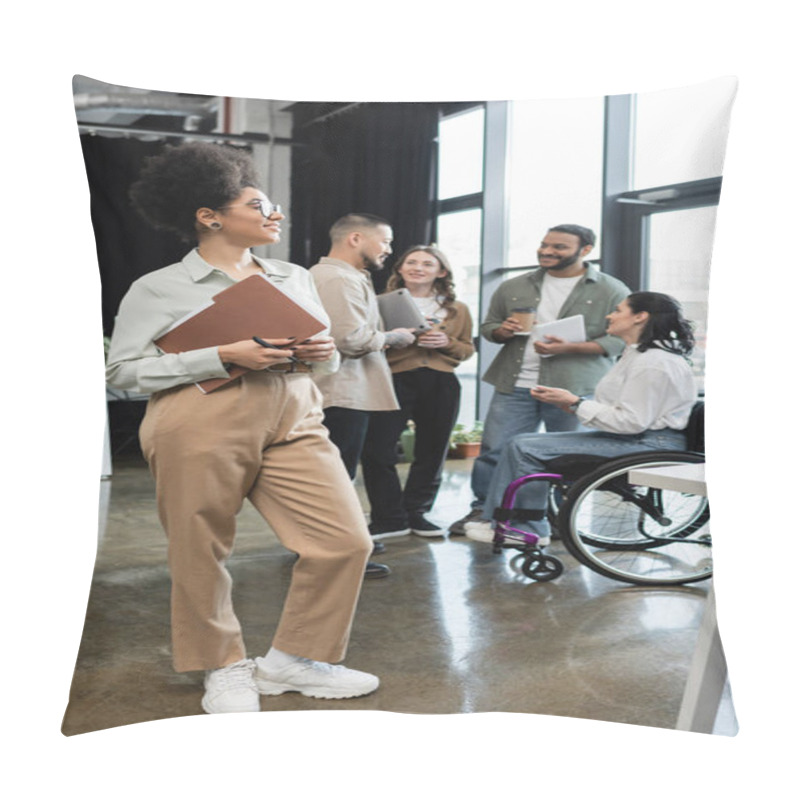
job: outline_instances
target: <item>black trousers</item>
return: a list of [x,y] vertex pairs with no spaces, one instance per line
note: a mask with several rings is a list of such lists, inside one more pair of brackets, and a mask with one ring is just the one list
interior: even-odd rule
[[[451,433],[458,415],[460,396],[460,384],[453,373],[422,368],[392,375],[400,409],[396,411],[371,412],[361,460],[363,477],[371,509],[371,522],[393,526],[406,526],[410,516],[421,515],[432,508],[440,485]],[[414,457],[405,486],[401,487],[396,468],[398,440],[409,419],[415,423]]]
[[324,417],[323,422],[329,432],[329,437],[339,450],[349,476],[351,480],[355,478],[358,464],[361,456],[371,414],[380,412],[373,412],[332,406],[324,409]]

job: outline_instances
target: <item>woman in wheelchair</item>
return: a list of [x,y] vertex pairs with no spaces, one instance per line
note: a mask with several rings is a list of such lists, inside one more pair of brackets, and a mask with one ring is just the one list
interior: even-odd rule
[[[516,479],[529,473],[547,472],[548,461],[564,455],[586,455],[610,458],[652,450],[685,450],[687,446],[685,431],[697,393],[688,357],[695,344],[690,323],[683,316],[679,304],[670,296],[653,292],[635,292],[622,301],[608,317],[608,332],[625,340],[627,347],[619,360],[598,384],[593,398],[582,398],[560,388],[539,386],[530,391],[535,398],[576,414],[582,425],[595,430],[518,435],[506,444],[494,472],[484,507],[484,520],[465,525],[467,538],[492,543],[495,531],[490,521],[494,510],[500,507],[507,486]],[[549,485],[546,481],[532,481],[519,489],[517,506],[533,511],[532,517],[547,509]],[[545,513],[538,514],[543,518],[514,523],[540,536],[538,545],[544,546],[550,542],[550,527]]]

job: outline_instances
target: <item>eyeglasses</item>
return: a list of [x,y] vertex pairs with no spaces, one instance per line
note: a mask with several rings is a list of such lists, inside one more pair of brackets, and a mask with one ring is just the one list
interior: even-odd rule
[[[282,214],[282,210],[280,205],[272,204],[260,199],[256,199],[243,204],[237,204],[240,206],[244,205],[259,210],[263,217],[268,219],[276,214]],[[230,205],[219,207],[219,210],[236,207],[238,205]]]

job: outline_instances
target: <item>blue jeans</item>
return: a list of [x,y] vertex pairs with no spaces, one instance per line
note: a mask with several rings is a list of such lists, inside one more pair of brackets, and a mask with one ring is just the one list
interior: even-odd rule
[[503,448],[511,439],[520,434],[535,434],[542,423],[547,432],[558,432],[584,430],[575,415],[561,410],[552,404],[544,403],[533,398],[527,388],[516,387],[511,395],[494,391],[485,421],[480,454],[475,460],[471,475],[471,486],[474,497],[473,508],[483,508],[493,473]]
[[[558,456],[570,454],[585,454],[605,456],[611,458],[633,453],[651,450],[686,450],[686,437],[683,431],[665,429],[656,431],[646,431],[640,434],[615,434],[598,431],[567,433],[524,434],[517,436],[504,447],[488,489],[483,515],[483,519],[490,520],[494,509],[501,505],[505,490],[512,481],[525,475],[538,472],[547,472],[546,462]],[[545,481],[532,481],[518,490],[514,507],[535,510],[546,509],[549,483]],[[514,522],[513,526],[523,530],[530,530],[541,536],[550,536],[549,523],[545,520],[522,523]]]

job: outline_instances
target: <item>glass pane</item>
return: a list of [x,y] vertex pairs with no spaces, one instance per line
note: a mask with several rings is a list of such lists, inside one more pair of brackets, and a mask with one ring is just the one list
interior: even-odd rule
[[[438,245],[451,263],[457,300],[467,304],[473,319],[473,334],[477,335],[479,320],[481,241],[482,211],[477,208],[438,216]],[[455,373],[459,379],[462,389],[459,423],[470,425],[476,420],[478,377],[477,355],[456,367]]]
[[[509,219],[508,266],[536,265],[536,248],[549,227],[560,224],[578,224],[592,229],[599,235],[601,223],[602,198],[604,117],[604,97],[571,99],[516,101],[511,104],[511,117],[509,151]],[[600,250],[597,245],[590,258],[598,258]]]
[[648,289],[669,294],[681,302],[686,317],[694,323],[697,346],[691,357],[699,389],[703,388],[704,383],[709,275],[715,222],[717,206],[653,214],[650,218],[650,242],[648,258]]
[[481,107],[471,111],[445,118],[440,122],[438,138],[439,143],[438,154],[438,199],[443,199],[481,192],[483,187],[484,123],[485,110]]
[[635,130],[635,146],[633,188],[640,189],[721,176],[730,115],[736,84],[735,78],[723,78],[698,85],[636,95]]

